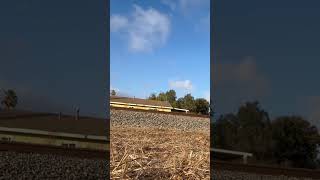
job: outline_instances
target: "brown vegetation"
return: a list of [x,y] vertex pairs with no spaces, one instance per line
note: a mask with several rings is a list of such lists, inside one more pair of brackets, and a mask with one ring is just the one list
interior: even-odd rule
[[210,141],[209,132],[191,132],[172,130],[149,128],[139,128],[123,127],[119,128],[111,127],[110,164],[110,174],[112,179],[210,179],[210,158],[209,145]]

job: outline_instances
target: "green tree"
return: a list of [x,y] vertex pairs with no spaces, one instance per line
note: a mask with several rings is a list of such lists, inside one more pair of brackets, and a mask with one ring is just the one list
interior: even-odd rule
[[150,100],[157,100],[157,95],[154,93],[153,93],[147,98]]
[[162,101],[167,101],[167,98],[166,93],[162,92],[160,92],[157,98],[157,100]]
[[307,168],[315,168],[319,163],[317,160],[317,147],[320,141],[318,130],[307,121],[300,117],[294,116],[287,116],[276,118],[275,120],[271,121],[267,112],[260,107],[258,102],[248,102],[241,106],[236,114],[230,113],[231,114],[221,115],[216,121],[211,124],[211,129],[210,133],[213,138],[212,146],[220,148],[240,151],[251,152],[258,161],[265,162],[265,160],[276,160],[280,164],[286,162],[290,162],[294,167]]
[[111,94],[112,96],[116,96],[116,91],[115,90],[111,90]]
[[240,137],[239,142],[236,147],[249,152],[254,153],[257,159],[263,159],[267,157],[272,156],[270,154],[272,147],[272,143],[271,124],[269,116],[267,112],[260,107],[258,102],[247,102],[239,108],[237,115],[239,122],[238,136]]
[[167,101],[174,107],[176,107],[176,97],[177,99],[175,90],[170,90],[165,93]]
[[226,149],[233,150],[237,150],[235,144],[237,144],[239,140],[237,135],[238,127],[238,120],[236,116],[234,114],[230,113],[231,114],[222,115],[218,118],[216,122],[211,123],[211,127],[210,131],[212,134],[213,140],[212,145],[213,147]]
[[315,168],[316,164],[317,150],[317,145],[308,137],[318,137],[319,135],[316,126],[311,126],[309,122],[300,117],[294,116],[283,116],[285,117],[280,117],[276,119],[272,122],[272,132],[273,138],[275,142],[274,150],[275,156],[279,164],[280,163],[288,161],[293,162],[293,166],[303,168]]
[[4,98],[1,102],[1,103],[5,108],[6,109],[8,110],[13,109],[15,108],[18,102],[18,98],[14,90],[6,90],[8,91],[4,91]]
[[182,102],[180,102],[181,106],[181,108],[187,109],[191,111],[189,112],[196,112],[196,108],[194,98],[190,93],[186,95],[182,98]]
[[196,112],[201,114],[206,115],[209,113],[209,103],[206,99],[202,98],[199,98],[195,100],[195,110]]
[[249,152],[253,153],[258,160],[262,160],[273,155],[269,152],[272,152],[272,141],[271,126],[269,117],[267,112],[260,108],[258,102],[249,102],[239,107],[238,113],[234,114],[230,113],[230,114],[220,116],[217,121],[214,130],[216,134],[216,145],[221,148]]
[[184,108],[184,98],[181,97],[177,99],[179,100],[176,101],[176,107],[179,108]]
[[177,107],[176,97],[176,93],[174,90],[170,90],[166,92],[161,92],[157,95],[156,93],[152,93],[148,98],[150,100],[151,100],[168,101],[173,107]]
[[181,108],[190,110],[190,112],[198,113],[203,114],[208,114],[209,110],[209,102],[206,100],[202,98],[197,99],[195,100],[193,96],[190,94],[185,95],[185,96],[178,99],[177,98],[175,90],[171,90],[164,92],[160,92],[158,95],[154,93],[153,93],[147,98],[150,100],[167,101],[175,108]]

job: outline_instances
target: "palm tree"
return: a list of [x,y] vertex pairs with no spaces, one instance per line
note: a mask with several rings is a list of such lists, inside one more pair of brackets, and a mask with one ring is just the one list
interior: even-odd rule
[[116,96],[116,91],[115,90],[111,90],[111,94],[112,96]]
[[16,91],[9,89],[11,90],[4,91],[4,98],[1,102],[1,103],[5,108],[6,109],[8,110],[13,109],[15,108],[18,102],[18,98],[15,92]]

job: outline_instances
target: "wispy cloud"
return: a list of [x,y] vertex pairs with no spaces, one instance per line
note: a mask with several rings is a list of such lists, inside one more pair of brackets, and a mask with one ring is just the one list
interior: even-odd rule
[[[194,21],[194,30],[199,33],[204,32],[209,32],[210,28],[210,10],[209,8],[210,4],[210,0],[161,0],[162,4],[166,5],[167,6],[173,11],[181,14],[188,19]],[[202,12],[208,12],[207,15]]]
[[208,8],[210,3],[210,0],[161,0],[162,3],[167,6],[172,10],[177,10],[183,14],[186,15],[198,10],[202,9],[203,8]]
[[177,6],[177,4],[175,0],[161,0],[161,1],[163,4],[168,6],[171,10],[175,10]]
[[192,82],[189,80],[178,80],[176,81],[169,81],[169,87],[173,89],[179,89],[183,90],[188,91],[190,92],[193,88]]
[[119,89],[111,85],[110,86],[110,93],[113,89],[116,93],[119,93],[121,91]]
[[260,102],[271,95],[271,86],[270,82],[268,78],[257,66],[255,58],[248,56],[237,62],[227,63],[223,63],[217,62],[214,66],[214,79],[210,80],[213,81],[214,93],[213,101],[217,106],[217,112],[222,113],[233,111],[237,109],[240,104],[246,101],[250,101],[257,100]]
[[110,94],[112,90],[115,90],[117,96],[132,97],[134,96],[130,93],[127,93],[131,91],[127,89],[128,90],[124,90],[120,88],[120,89],[112,85],[110,85]]
[[227,63],[221,64],[217,63],[215,67],[215,76],[214,83],[217,88],[228,87],[237,87],[236,89],[237,91],[244,88],[250,90],[246,92],[252,95],[262,96],[268,93],[270,89],[269,88],[269,83],[267,79],[258,69],[255,60],[255,58],[251,56],[246,56],[241,62],[237,63]]
[[181,9],[183,13],[187,13],[192,10],[197,8],[201,8],[204,7],[210,3],[210,0],[179,0],[178,2]]
[[110,20],[110,26],[111,32],[116,32],[122,29],[127,27],[128,25],[128,19],[126,17],[119,15],[111,15]]
[[144,9],[137,5],[134,5],[134,11],[131,16],[128,17],[120,15],[112,15],[110,20],[111,24],[111,32],[118,32],[123,31],[128,39],[128,47],[130,51],[135,52],[148,52],[152,51],[156,48],[163,46],[167,41],[170,31],[171,24],[170,19],[168,15],[157,10],[153,8]]

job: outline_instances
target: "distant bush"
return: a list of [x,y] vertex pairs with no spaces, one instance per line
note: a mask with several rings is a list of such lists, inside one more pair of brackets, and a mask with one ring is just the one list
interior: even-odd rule
[[231,113],[220,116],[214,123],[211,123],[211,128],[212,146],[220,148],[249,152],[253,153],[257,160],[263,162],[266,160],[275,159],[277,164],[282,164],[286,162],[291,162],[291,165],[295,167],[308,168],[314,168],[318,165],[317,160],[317,142],[311,140],[319,137],[318,131],[316,127],[311,125],[308,121],[300,117],[294,116],[286,116],[275,118],[274,120],[270,120],[268,113],[261,108],[258,102],[248,102],[241,106],[240,106],[236,114]]
[[198,114],[207,115],[209,114],[209,103],[206,99],[202,98],[199,98],[195,99],[190,93],[185,95],[184,97],[177,98],[175,90],[170,90],[166,92],[160,92],[159,94],[153,93],[150,95],[148,99],[152,100],[167,101],[173,106],[171,107],[177,108],[188,109],[190,112]]

